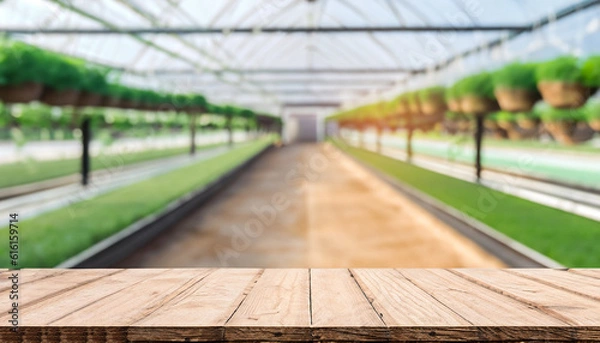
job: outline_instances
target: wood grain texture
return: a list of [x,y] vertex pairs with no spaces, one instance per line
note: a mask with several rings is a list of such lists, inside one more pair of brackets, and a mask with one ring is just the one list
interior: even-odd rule
[[575,273],[570,273],[562,270],[546,269],[529,269],[525,270],[515,269],[510,269],[505,271],[543,283],[549,286],[557,288],[593,299],[600,301],[600,280],[579,275]]
[[[472,282],[447,270],[418,270],[405,270],[399,271],[408,279],[467,320],[475,326],[520,326],[526,323],[530,325],[557,326],[565,326],[564,322],[532,308],[523,303],[488,289]],[[471,271],[470,268],[463,271]]]
[[309,278],[309,271],[305,269],[268,269],[263,273],[237,310],[226,324],[225,339],[231,341],[266,340],[285,341],[310,341]]
[[600,269],[569,269],[568,272],[586,276],[591,277],[596,279],[600,279]]
[[[477,269],[444,270],[440,269],[210,269],[116,269],[112,270],[20,270],[20,280],[29,280],[21,285],[20,320],[19,332],[12,334],[7,312],[0,313],[0,342],[31,343],[96,343],[233,341],[237,342],[274,341],[300,342],[319,341],[407,341],[424,342],[469,341],[476,342],[509,341],[545,342],[600,341],[600,279],[596,270],[511,269],[507,270]],[[0,285],[5,290],[2,304],[7,308],[8,283],[3,279]],[[8,270],[0,273],[6,279]]]
[[484,270],[466,270],[454,271],[465,276],[482,286],[533,307],[572,325],[585,326],[600,326],[600,302],[566,291],[520,276],[502,271]]
[[349,270],[345,269],[311,269],[311,301],[313,338],[326,341],[347,340],[357,340],[370,341],[385,340],[389,338],[388,331],[384,322],[373,308]]
[[[128,339],[133,341],[148,340],[181,340],[188,339],[194,341],[215,341],[222,340],[224,335],[224,325],[239,307],[243,300],[253,287],[262,273],[260,269],[215,269],[208,276],[174,297],[157,309],[143,318],[135,322],[129,330]],[[163,327],[161,331],[147,329],[154,326]]]

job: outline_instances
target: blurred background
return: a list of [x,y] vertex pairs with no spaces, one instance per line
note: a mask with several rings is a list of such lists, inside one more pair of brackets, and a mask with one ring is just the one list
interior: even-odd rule
[[[13,243],[7,218],[18,217],[19,267],[598,267],[600,263],[600,1],[596,0],[419,0],[164,0],[156,1],[120,0],[0,0],[0,208],[7,221],[1,237]],[[9,267],[9,258],[15,247],[7,244],[0,248],[2,267]]]

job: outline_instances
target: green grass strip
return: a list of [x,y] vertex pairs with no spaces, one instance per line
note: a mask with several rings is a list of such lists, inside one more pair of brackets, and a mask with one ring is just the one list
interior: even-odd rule
[[475,218],[500,232],[569,267],[600,267],[600,223],[574,214],[555,209],[471,183],[437,173],[365,150],[350,147],[338,141],[333,141],[338,147],[379,170]]
[[[271,139],[264,139],[245,144],[222,155],[110,192],[91,199],[75,203],[67,207],[43,214],[37,217],[19,222],[19,239],[20,245],[19,268],[35,268],[52,267],[119,231],[138,220],[162,209],[171,202],[193,190],[198,189],[217,179],[222,175],[255,155],[266,146],[271,143]],[[1,237],[6,244],[0,244],[0,260],[1,268],[9,268],[8,237],[8,229],[2,229]],[[8,217],[6,217],[6,227],[8,227]]]
[[[80,158],[74,159],[66,159],[46,161],[39,161],[31,160],[14,163],[0,165],[0,188],[8,187],[26,184],[50,179],[74,174],[80,172]],[[121,154],[103,154],[91,157],[91,170],[97,170],[115,168],[140,162],[179,155],[189,152],[189,147],[178,148],[172,148]],[[222,144],[213,144],[198,147],[198,150],[212,148]]]

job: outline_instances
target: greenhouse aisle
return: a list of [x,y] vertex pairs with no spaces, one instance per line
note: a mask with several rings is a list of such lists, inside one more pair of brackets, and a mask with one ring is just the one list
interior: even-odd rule
[[303,144],[287,146],[270,152],[250,168],[226,190],[206,205],[122,263],[122,267],[395,267],[501,267],[502,263],[413,203],[350,159],[327,144]]

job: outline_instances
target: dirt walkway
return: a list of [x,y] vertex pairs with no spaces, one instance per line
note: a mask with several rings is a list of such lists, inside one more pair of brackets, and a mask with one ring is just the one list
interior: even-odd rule
[[159,237],[147,247],[122,263],[122,267],[389,267],[501,267],[502,263],[484,252],[477,246],[454,231],[329,145],[314,145],[306,144],[285,147],[270,153],[253,166],[230,187],[202,209],[188,217],[177,227]]

